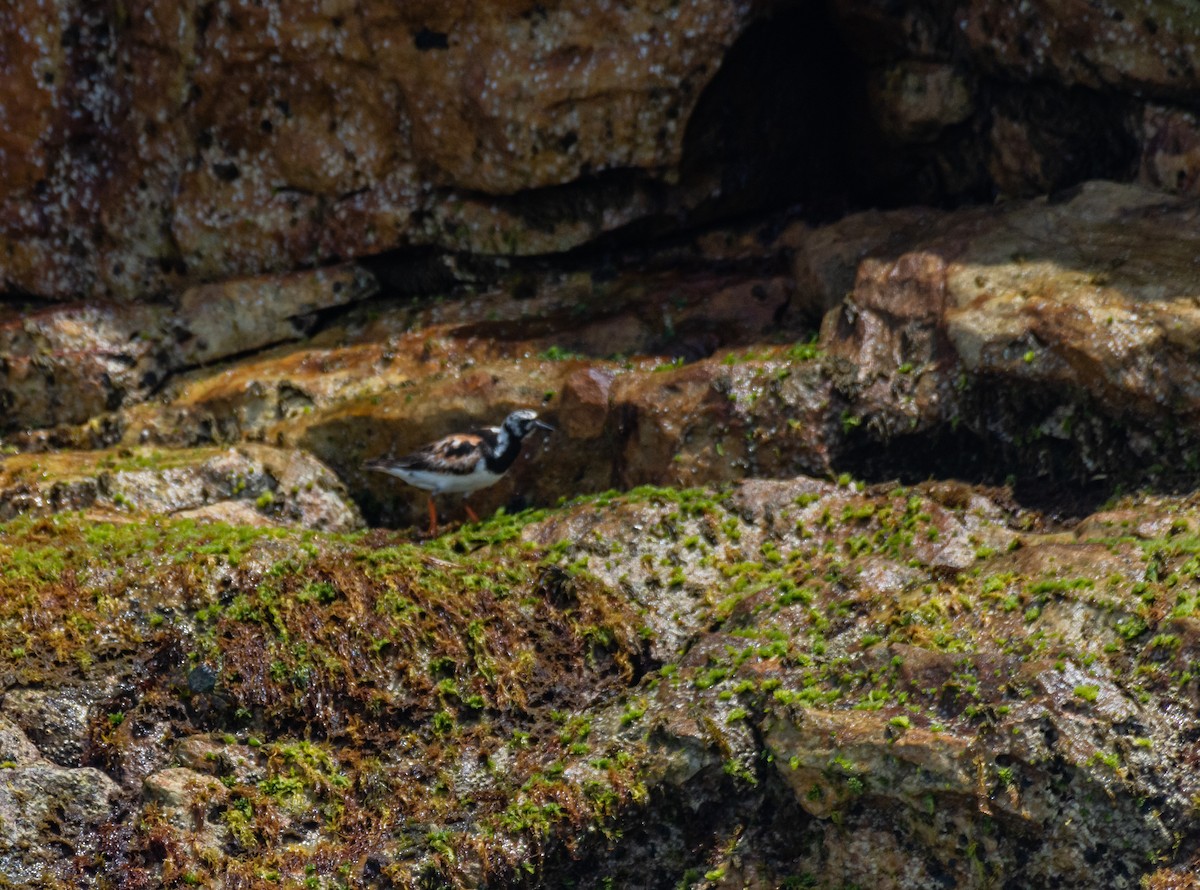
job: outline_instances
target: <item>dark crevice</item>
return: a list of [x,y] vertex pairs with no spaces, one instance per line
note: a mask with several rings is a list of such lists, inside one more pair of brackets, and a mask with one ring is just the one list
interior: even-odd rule
[[941,428],[926,433],[897,437],[885,443],[871,439],[865,434],[848,439],[845,450],[834,465],[836,472],[844,472],[869,483],[896,482],[907,486],[931,480],[957,479],[974,486],[1008,488],[1017,506],[1035,511],[1056,522],[1069,522],[1093,513],[1115,494],[1118,485],[1112,480],[1102,479],[1083,484],[1074,478],[1052,478],[1031,471],[1021,453],[964,429]]
[[499,273],[495,262],[492,258],[475,257],[430,247],[411,247],[361,258],[358,263],[374,276],[379,283],[383,296],[391,298],[430,297],[454,292],[464,284],[493,276]]
[[863,72],[820,4],[808,4],[782,10],[750,27],[726,54],[721,68],[702,95],[687,125],[680,179],[681,190],[705,193],[715,184],[717,190],[693,211],[691,225],[794,205],[810,221],[836,218],[856,205],[846,186],[859,180],[853,148],[865,123]]
[[[718,767],[710,767],[689,780],[686,794],[655,793],[646,805],[651,818],[639,812],[624,824],[615,825],[620,838],[619,846],[609,844],[603,835],[577,840],[578,846],[570,850],[558,845],[548,851],[536,886],[571,886],[583,890],[599,890],[606,887],[637,887],[646,890],[670,890],[696,882],[711,868],[710,859],[736,843],[742,855],[771,866],[780,880],[786,880],[799,863],[807,860],[819,844],[820,824],[800,808],[794,795],[774,774],[774,768],[767,765],[754,788],[740,787]],[[671,739],[661,739],[660,744],[671,745]]]
[[1200,444],[1186,430],[1165,428],[1161,422],[1115,415],[1086,394],[1072,394],[1052,386],[1015,385],[1010,381],[982,380],[963,396],[960,416],[952,423],[942,423],[927,431],[880,441],[863,428],[848,432],[835,468],[869,482],[892,480],[912,484],[934,478],[956,478],[972,484],[1009,487],[1017,503],[1056,521],[1067,522],[1092,514],[1120,492],[1137,489],[1173,495],[1200,488]]

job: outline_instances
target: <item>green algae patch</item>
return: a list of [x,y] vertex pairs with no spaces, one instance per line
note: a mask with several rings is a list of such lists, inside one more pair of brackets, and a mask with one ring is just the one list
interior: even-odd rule
[[[497,868],[517,868],[528,844],[543,845],[551,828],[571,837],[613,817],[617,803],[637,797],[636,762],[590,772],[587,784],[563,779],[565,765],[587,760],[578,735],[563,737],[558,716],[617,695],[645,669],[641,620],[619,596],[588,579],[548,564],[538,549],[517,539],[533,515],[500,517],[426,543],[383,532],[347,535],[172,521],[97,523],[73,513],[0,525],[0,673],[6,688],[29,685],[117,687],[100,709],[111,716],[92,729],[91,758],[115,776],[135,775],[144,736],[225,738],[221,751],[201,766],[227,789],[212,812],[221,855],[208,864],[184,854],[154,862],[171,825],[151,814],[131,842],[151,873],[191,874],[202,883],[217,876],[305,873],[335,878],[337,866],[362,859],[364,843],[387,849],[391,872],[468,883],[457,871],[482,854]],[[319,853],[304,863],[281,842],[284,825],[310,824]]]

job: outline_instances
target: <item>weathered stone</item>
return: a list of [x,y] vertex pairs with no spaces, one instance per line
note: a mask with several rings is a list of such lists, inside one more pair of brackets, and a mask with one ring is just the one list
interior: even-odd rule
[[327,468],[307,454],[247,443],[237,448],[165,452],[144,448],[104,452],[59,452],[51,454],[9,456],[0,466],[0,517],[8,519],[21,514],[41,515],[68,510],[89,510],[115,518],[158,515],[245,521],[252,516],[255,524],[294,524],[312,528],[349,531],[362,525],[356,506],[347,500],[342,484]]
[[972,774],[973,757],[969,739],[947,733],[935,735],[923,730],[913,730],[897,735],[890,729],[887,717],[867,712],[823,712],[809,709],[793,721],[779,719],[773,722],[765,740],[775,756],[773,760],[779,773],[807,812],[823,819],[831,816],[865,789],[846,780],[859,776],[871,777],[866,781],[880,786],[912,806],[919,806],[924,795],[970,786],[974,780]]
[[860,261],[872,255],[888,255],[894,250],[902,250],[917,234],[926,230],[938,216],[933,210],[907,209],[887,212],[869,211],[851,216],[841,223],[814,228],[794,224],[780,236],[781,243],[788,245],[793,249],[792,273],[797,285],[797,299],[805,303],[809,311],[822,315],[841,304],[854,287]]
[[955,19],[970,49],[984,63],[1025,78],[1052,77],[1063,82],[1093,87],[1112,86],[1164,96],[1183,96],[1194,87],[1194,72],[1200,63],[1200,50],[1193,38],[1200,30],[1200,11],[1186,0],[1156,0],[1148,4],[1135,0],[1110,0],[1103,9],[1081,10],[1049,0],[1034,0],[1020,7],[998,7],[983,0],[971,0]]
[[935,140],[943,128],[965,121],[974,111],[971,89],[960,73],[950,65],[928,62],[904,61],[879,72],[871,84],[873,105],[881,129],[894,140],[901,142],[921,142]]
[[1171,404],[1183,419],[1196,411],[1190,403],[1198,389],[1184,354],[1195,339],[1196,314],[1189,309],[1196,289],[1193,268],[1199,240],[1190,236],[1195,207],[1135,188],[1095,182],[1066,204],[1035,203],[1004,217],[1004,227],[990,237],[973,239],[945,276],[950,298],[946,332],[969,371],[1051,381],[1079,387],[1113,406],[1138,414]]
[[177,829],[187,832],[205,831],[212,836],[206,845],[214,849],[219,848],[225,833],[219,829],[220,822],[212,816],[214,811],[226,804],[230,793],[218,778],[183,767],[171,767],[152,774],[144,782],[143,795],[146,800],[161,806],[166,820]]
[[592,368],[579,370],[565,379],[559,405],[559,422],[564,432],[573,439],[588,439],[598,437],[605,428],[609,410],[609,393],[614,375],[612,371]]
[[378,291],[378,285],[371,275],[358,266],[343,266],[286,275],[234,280],[190,288],[182,293],[172,311],[169,322],[178,346],[178,362],[181,367],[211,362],[233,355],[249,352],[302,337],[312,325],[314,313],[368,298]]
[[61,766],[68,767],[82,766],[89,747],[92,708],[98,696],[94,690],[68,687],[61,689],[19,688],[6,690],[1,708],[5,716],[19,726],[37,747],[43,757]]
[[1200,197],[1200,119],[1194,113],[1165,106],[1147,105],[1143,117],[1144,137],[1138,180],[1143,184],[1169,192]]
[[748,522],[773,526],[777,519],[783,522],[787,510],[802,498],[822,496],[837,490],[834,484],[809,476],[800,476],[786,482],[774,479],[747,479],[738,483],[733,489],[729,505]]
[[744,361],[731,355],[732,362],[709,360],[669,371],[617,377],[610,396],[615,411],[622,420],[623,443],[617,466],[622,487],[640,484],[670,484],[687,486],[707,481],[728,481],[746,476],[787,476],[799,470],[817,474],[828,468],[831,388],[828,381],[804,366],[795,373],[783,355],[770,362]]
[[[497,6],[310,3],[297,7],[234,5],[217,17],[191,5],[139,6],[120,17],[69,3],[5,14],[5,32],[14,36],[3,100],[5,193],[0,197],[6,284],[51,297],[80,294],[132,297],[188,282],[292,269],[305,264],[419,243],[507,253],[563,250],[656,208],[650,184],[679,167],[688,116],[726,51],[759,12],[758,4],[651,2],[606,11],[578,2],[529,9],[509,3]],[[568,184],[583,176],[616,169],[642,171],[646,182],[612,190],[596,176],[594,219],[560,216],[560,225],[529,218],[521,201],[504,206],[504,196]]]
[[220,501],[209,505],[176,511],[173,515],[181,519],[192,519],[201,521],[218,522],[234,525],[243,525],[249,527],[263,527],[275,524],[251,503],[244,501]]
[[6,768],[10,768],[15,765],[22,765],[42,758],[37,748],[28,738],[18,725],[7,717],[0,715],[0,763],[7,764]]
[[[69,872],[71,858],[96,856],[99,845],[98,828],[112,816],[120,794],[118,786],[103,773],[90,767],[70,769],[41,761],[0,770],[0,820],[6,829],[0,833],[0,877],[16,885],[36,886],[44,882],[52,884],[60,872]],[[48,856],[46,847],[52,840],[60,852],[59,856]]]
[[347,266],[270,278],[232,281],[185,290],[174,306],[96,303],[49,308],[30,313],[0,314],[0,404],[6,408],[0,430],[79,423],[152,396],[175,371],[303,337],[314,323],[315,312],[367,298],[378,288],[373,278],[359,267]]
[[[972,405],[968,391],[977,386],[987,392],[1010,386],[1059,394],[1052,411],[1020,397],[1012,399],[1013,411],[1044,412],[1032,421],[1044,438],[1078,441],[1080,463],[1091,472],[1114,470],[1172,445],[1176,429],[1196,433],[1200,391],[1191,354],[1200,337],[1194,306],[1195,208],[1185,201],[1131,186],[1094,182],[1060,200],[1019,203],[993,210],[970,209],[929,220],[924,232],[907,228],[912,216],[900,214],[907,238],[902,244],[877,242],[877,217],[864,217],[865,238],[847,234],[845,242],[864,244],[868,255],[858,262],[856,286],[844,305],[828,314],[822,337],[834,359],[846,359],[853,373],[838,379],[856,405],[852,410],[876,433],[889,437],[960,419],[995,432],[1007,423],[1031,424],[1030,418],[1006,419],[994,402]],[[1115,441],[1094,427],[1098,417],[1113,423],[1137,422],[1144,431]],[[829,265],[817,278],[836,281],[855,254],[824,253]],[[857,224],[851,217],[833,228],[853,233]],[[1024,433],[1015,428],[1001,435],[1018,439]],[[1169,415],[1171,431],[1160,424]]]
[[0,403],[6,410],[0,429],[51,426],[60,423],[78,423],[146,396],[165,375],[169,363],[160,356],[164,312],[160,307],[94,304],[45,309],[27,314],[9,312],[0,317]]
[[[768,678],[777,690],[760,728],[771,768],[809,819],[791,821],[790,846],[773,829],[746,833],[742,855],[759,868],[788,851],[820,849],[819,864],[803,853],[775,877],[800,872],[897,888],[921,886],[948,872],[966,886],[972,879],[963,845],[987,843],[990,862],[1009,861],[1031,882],[1062,880],[1084,887],[1094,880],[1094,848],[1112,819],[1136,821],[1107,859],[1119,871],[1138,868],[1138,858],[1170,841],[1171,828],[1161,812],[1147,814],[1125,784],[1136,773],[1108,767],[1119,757],[1137,758],[1126,734],[1148,737],[1174,733],[1171,722],[1110,681],[1107,667],[1020,657],[1004,650],[1031,624],[1072,651],[1109,651],[1125,624],[1110,611],[1127,607],[1142,557],[1087,540],[1064,545],[1056,535],[1026,535],[1010,553],[1015,533],[991,498],[951,485],[899,492],[859,491],[796,480],[785,483],[758,481],[741,486],[737,499],[767,500],[770,509],[754,509],[755,525],[724,523],[715,543],[686,501],[623,506],[606,522],[584,507],[526,531],[539,543],[564,535],[575,543],[563,559],[586,559],[588,571],[622,587],[642,606],[659,642],[691,638],[675,650],[670,684],[649,699],[641,720],[653,728],[652,774],[682,785],[678,793],[706,802],[712,789],[704,754],[720,750],[728,773],[754,769],[755,759],[742,760],[743,743],[725,732],[750,718],[734,705],[739,694]],[[730,597],[730,584],[711,574],[711,561],[765,554],[764,571],[795,558],[794,545],[806,553],[845,553],[825,537],[883,545],[889,526],[901,534],[914,577],[896,586],[874,570],[882,556],[857,556],[836,575],[837,603],[858,616],[812,627],[814,601],[805,596],[799,609],[771,605],[793,600],[785,586],[726,607],[736,637],[677,622],[697,613],[706,588]],[[930,571],[987,592],[959,617],[1000,646],[943,647],[924,620],[956,622],[942,593],[920,577]],[[789,627],[823,641],[799,659],[745,646]],[[837,688],[822,687],[809,661],[815,651],[851,661]],[[874,644],[863,632],[861,608],[919,642]],[[943,546],[955,541],[967,546],[990,542],[957,566],[938,563]],[[990,715],[973,730],[960,723],[964,701]],[[1136,775],[1155,794],[1173,780],[1154,770]],[[884,694],[853,705],[864,677]],[[1182,659],[1191,644],[1159,643]],[[929,723],[912,706],[917,699],[932,707]],[[677,699],[690,676],[694,689],[685,706]],[[838,704],[823,708],[814,681]],[[816,568],[804,582],[810,592],[821,586]],[[899,509],[919,524],[908,536]],[[1069,804],[1048,789],[1069,788]],[[745,518],[749,505],[729,505]],[[1187,768],[1175,760],[1166,772]],[[1187,804],[1172,792],[1172,806]]]

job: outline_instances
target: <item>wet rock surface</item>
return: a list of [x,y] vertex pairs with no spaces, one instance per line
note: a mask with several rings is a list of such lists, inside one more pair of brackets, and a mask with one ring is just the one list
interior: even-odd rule
[[69,768],[45,759],[15,724],[6,717],[0,717],[0,753],[3,757],[3,776],[0,782],[0,817],[5,827],[0,843],[0,875],[7,882],[20,886],[35,886],[54,881],[55,864],[42,854],[51,841],[71,857],[86,858],[97,855],[100,846],[97,831],[117,813],[121,789],[106,774],[92,767]]

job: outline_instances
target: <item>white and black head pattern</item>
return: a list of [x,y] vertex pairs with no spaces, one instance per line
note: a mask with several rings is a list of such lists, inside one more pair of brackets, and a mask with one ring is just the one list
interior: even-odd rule
[[538,420],[538,416],[535,411],[528,409],[522,409],[513,412],[506,418],[503,424],[503,430],[518,440],[522,439],[531,433],[536,428],[552,431],[552,427],[545,423]]

